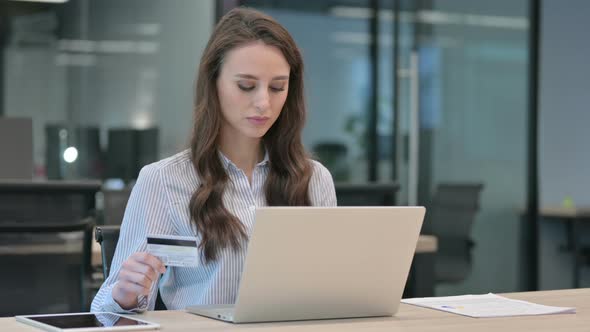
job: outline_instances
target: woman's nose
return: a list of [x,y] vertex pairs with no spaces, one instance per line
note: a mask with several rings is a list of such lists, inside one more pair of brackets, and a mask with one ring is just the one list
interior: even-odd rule
[[266,111],[270,108],[270,99],[269,92],[264,89],[260,89],[260,90],[256,97],[254,104],[257,110],[262,113]]

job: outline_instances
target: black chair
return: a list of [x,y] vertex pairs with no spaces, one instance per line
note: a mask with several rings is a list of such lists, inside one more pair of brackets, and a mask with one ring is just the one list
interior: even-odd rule
[[345,181],[349,180],[350,174],[350,168],[347,161],[348,148],[345,144],[338,142],[322,142],[317,144],[313,147],[313,151],[316,157],[329,169],[332,176],[335,181]]
[[472,262],[472,250],[475,244],[471,237],[471,228],[479,208],[480,194],[484,185],[480,183],[440,183],[437,188],[432,200],[427,209],[426,219],[424,227],[424,233],[430,233],[437,236],[438,242],[438,249],[435,261],[435,280],[439,283],[455,283],[464,280],[471,270]]
[[110,272],[110,265],[112,261],[115,251],[118,240],[120,230],[120,226],[108,226],[97,226],[95,232],[95,238],[97,242],[101,245],[101,253],[103,274],[105,281],[108,276]]
[[335,183],[335,189],[339,207],[340,206],[391,206],[395,205],[396,194],[399,188],[398,183],[363,183],[359,184],[355,183]]
[[73,312],[86,311],[88,307],[89,295],[89,286],[91,275],[91,241],[94,224],[94,218],[87,218],[75,223],[58,223],[8,222],[0,223],[0,233],[2,237],[3,246],[11,247],[11,252],[0,256],[0,261],[3,266],[9,266],[0,275],[0,283],[10,285],[3,293],[3,297],[13,299],[7,302],[11,307],[0,309],[0,316],[28,313]]
[[119,190],[105,189],[102,190],[104,200],[103,217],[103,221],[104,225],[120,225],[123,219],[124,214],[126,207],[128,201],[131,193],[131,188],[129,186]]
[[[115,251],[119,237],[120,230],[120,226],[110,225],[106,226],[97,226],[95,232],[95,238],[97,242],[101,245],[101,251],[102,263],[104,279],[106,280],[110,272],[110,267]],[[158,290],[155,306],[155,310],[167,310],[167,309],[161,298],[160,294]]]

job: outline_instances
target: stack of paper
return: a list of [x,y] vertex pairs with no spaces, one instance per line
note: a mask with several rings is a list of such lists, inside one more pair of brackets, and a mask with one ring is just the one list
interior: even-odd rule
[[569,307],[557,307],[541,305],[519,300],[515,300],[490,293],[483,295],[472,295],[440,297],[402,299],[401,302],[413,305],[434,309],[476,318],[493,317],[501,317],[531,315],[564,314],[562,313],[575,313],[577,309]]

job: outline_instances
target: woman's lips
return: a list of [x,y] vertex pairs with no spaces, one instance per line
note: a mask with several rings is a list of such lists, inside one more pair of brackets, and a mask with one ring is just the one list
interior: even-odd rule
[[254,125],[259,126],[266,124],[269,119],[268,117],[261,117],[256,116],[252,117],[247,117],[247,119],[250,123]]

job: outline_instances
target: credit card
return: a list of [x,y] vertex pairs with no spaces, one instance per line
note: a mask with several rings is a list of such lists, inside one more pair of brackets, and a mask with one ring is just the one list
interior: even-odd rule
[[196,237],[177,236],[167,235],[147,235],[147,252],[157,257],[167,266],[186,267],[197,266],[199,262],[198,246]]

